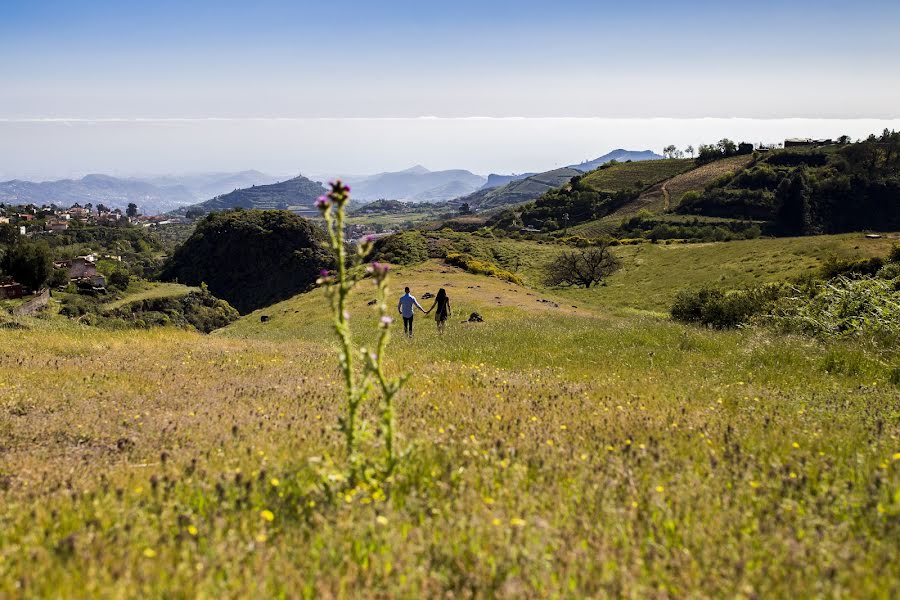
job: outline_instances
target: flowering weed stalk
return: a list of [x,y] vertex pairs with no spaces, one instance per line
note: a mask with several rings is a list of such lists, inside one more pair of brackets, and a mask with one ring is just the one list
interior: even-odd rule
[[[408,379],[409,375],[391,378],[385,374],[383,363],[384,354],[390,338],[390,327],[393,320],[388,314],[386,300],[388,292],[388,265],[373,262],[365,271],[374,277],[377,290],[377,303],[380,317],[378,338],[374,352],[355,345],[349,323],[348,299],[360,279],[358,266],[372,250],[372,239],[365,239],[359,244],[356,253],[349,254],[344,236],[345,212],[350,190],[339,180],[332,183],[328,194],[319,198],[316,203],[324,218],[331,248],[337,258],[334,272],[323,271],[318,282],[324,286],[332,307],[334,328],[340,343],[339,361],[345,387],[346,401],[346,413],[339,420],[339,428],[344,436],[352,480],[364,462],[359,455],[360,435],[364,429],[364,424],[359,423],[359,410],[376,386],[381,396],[380,429],[385,441],[385,453],[382,469],[383,476],[389,475],[396,464],[394,417],[394,400]],[[355,368],[357,358],[361,369]]]

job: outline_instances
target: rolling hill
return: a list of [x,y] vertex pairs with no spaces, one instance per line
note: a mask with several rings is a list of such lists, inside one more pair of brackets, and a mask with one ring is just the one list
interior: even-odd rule
[[318,214],[318,210],[314,208],[314,203],[317,198],[325,193],[324,187],[319,183],[300,175],[292,179],[268,185],[253,186],[218,196],[204,202],[182,209],[181,213],[191,208],[198,209],[206,213],[237,208],[252,209],[286,209],[296,213],[309,216]]

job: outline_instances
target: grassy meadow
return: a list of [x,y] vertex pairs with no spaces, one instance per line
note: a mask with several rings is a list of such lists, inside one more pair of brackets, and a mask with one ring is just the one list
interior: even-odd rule
[[[900,392],[893,374],[900,361],[896,352],[875,351],[862,341],[824,342],[754,329],[714,331],[672,323],[663,313],[677,289],[708,283],[731,287],[803,274],[826,256],[884,255],[890,242],[850,235],[710,244],[619,246],[624,268],[605,285],[588,290],[552,291],[540,287],[540,266],[560,247],[507,240],[494,242],[497,262],[517,262],[526,287],[469,274],[435,261],[394,269],[392,287],[410,286],[417,295],[446,287],[455,313],[442,337],[430,318],[417,317],[417,335],[409,341],[394,329],[388,371],[414,373],[399,399],[398,425],[405,457],[389,480],[349,485],[343,477],[342,437],[334,428],[342,407],[333,336],[323,294],[316,290],[256,312],[209,336],[172,329],[105,331],[56,318],[20,320],[20,328],[0,328],[0,597],[632,597],[896,597],[900,592]],[[373,339],[377,330],[371,282],[364,282],[351,305],[351,322],[359,340]],[[368,431],[367,448],[380,447],[379,430]],[[484,323],[462,323],[473,310],[484,316]]]

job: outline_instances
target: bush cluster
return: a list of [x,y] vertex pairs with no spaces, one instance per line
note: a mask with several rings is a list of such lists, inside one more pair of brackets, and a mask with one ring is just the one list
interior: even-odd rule
[[409,265],[419,263],[429,259],[429,249],[425,237],[418,231],[407,231],[378,239],[375,243],[373,257],[376,261],[402,265]]
[[445,260],[448,264],[459,267],[471,273],[476,274],[486,275],[517,284],[522,285],[523,281],[519,276],[513,273],[502,269],[493,263],[488,261],[477,259],[470,254],[464,253],[451,252],[446,255]]

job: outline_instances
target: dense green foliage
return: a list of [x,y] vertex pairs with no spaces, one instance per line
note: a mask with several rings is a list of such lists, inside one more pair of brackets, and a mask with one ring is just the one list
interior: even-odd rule
[[163,279],[174,280],[191,285],[206,283],[213,294],[226,300],[241,312],[245,313],[291,296],[312,287],[321,269],[330,267],[332,263],[331,255],[323,248],[324,232],[310,221],[286,211],[237,210],[211,214],[197,224],[195,231],[185,243],[179,247],[165,265],[162,274]]
[[646,238],[652,240],[669,240],[676,239],[701,242],[728,241],[739,239],[753,239],[759,237],[761,233],[760,226],[750,221],[729,221],[713,222],[705,221],[696,218],[679,222],[668,221],[649,214],[640,213],[635,216],[625,220],[611,233],[615,238],[624,239]]
[[870,229],[889,231],[900,227],[900,132],[885,131],[880,137],[873,136],[862,142],[841,146],[832,145],[816,149],[795,148],[775,151],[759,156],[749,168],[737,174],[714,181],[702,194],[683,198],[677,210],[682,213],[743,219],[758,219],[771,222],[768,229],[771,233],[790,235],[832,233]]
[[37,242],[22,240],[14,243],[7,248],[0,264],[0,273],[5,273],[28,288],[35,290],[41,288],[51,275],[52,269],[52,255],[48,245],[45,241]]
[[429,258],[429,250],[424,236],[418,231],[410,231],[379,238],[374,245],[373,256],[374,260],[403,265],[419,263]]
[[771,308],[778,299],[787,291],[782,284],[771,284],[746,290],[723,291],[715,288],[705,287],[698,290],[683,290],[678,293],[670,311],[673,319],[682,322],[699,324],[718,329],[733,328],[746,324],[750,318]]

